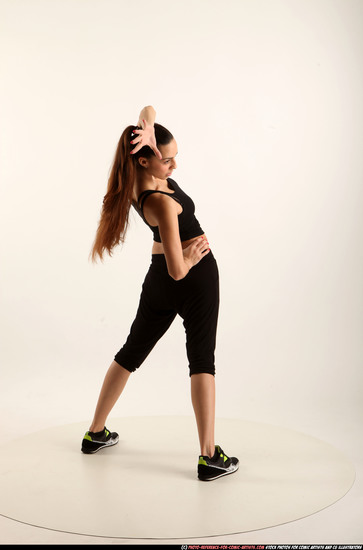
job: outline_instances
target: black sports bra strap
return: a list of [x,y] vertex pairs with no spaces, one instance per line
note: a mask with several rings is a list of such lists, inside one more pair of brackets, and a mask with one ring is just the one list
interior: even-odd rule
[[[174,198],[174,200],[178,201],[180,204],[180,200],[176,197],[172,196],[175,194],[173,193],[169,193],[158,190],[145,190],[139,195],[138,202],[140,205],[141,210],[143,205],[143,204],[146,198],[151,194],[156,193],[160,193],[165,194]],[[140,204],[140,198],[144,195],[145,195],[142,200]]]
[[146,190],[144,191],[140,194],[138,199],[138,203],[140,203],[140,200],[143,195],[148,196],[146,195],[150,194],[154,192],[153,190]]

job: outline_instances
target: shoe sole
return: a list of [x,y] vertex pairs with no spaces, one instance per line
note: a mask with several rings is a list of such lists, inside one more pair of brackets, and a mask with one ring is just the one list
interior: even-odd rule
[[117,439],[112,441],[112,443],[108,443],[101,446],[93,450],[89,449],[84,449],[82,446],[81,451],[85,454],[93,454],[105,448],[116,445],[118,443],[119,439],[118,437]]
[[198,474],[198,479],[202,481],[212,481],[221,477],[235,473],[239,468],[239,463],[234,470],[228,471],[223,472],[214,476],[203,476],[203,474]]

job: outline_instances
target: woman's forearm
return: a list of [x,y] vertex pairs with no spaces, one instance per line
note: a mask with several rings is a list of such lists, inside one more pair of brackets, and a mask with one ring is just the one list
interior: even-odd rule
[[147,106],[142,109],[142,110],[139,116],[139,118],[137,126],[143,128],[144,130],[144,125],[141,119],[145,119],[148,124],[153,125],[155,121],[156,113],[155,109],[151,106]]

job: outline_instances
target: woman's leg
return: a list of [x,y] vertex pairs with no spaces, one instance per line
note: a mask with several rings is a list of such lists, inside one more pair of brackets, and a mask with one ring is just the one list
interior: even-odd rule
[[[171,307],[168,301],[165,290],[165,279],[168,275],[166,261],[163,255],[152,255],[152,263],[142,285],[142,291],[140,295],[139,305],[126,342],[116,354],[106,375],[100,394],[90,431],[95,432],[103,430],[107,417],[123,390],[131,373],[137,369],[145,360],[158,341],[168,329],[175,318],[177,314]],[[120,365],[127,365],[126,369]]]
[[215,453],[215,443],[214,439],[215,421],[215,352],[219,305],[219,278],[218,267],[214,257],[211,252],[193,267],[185,278],[175,282],[175,289],[178,312],[183,319],[183,323],[186,333],[186,349],[188,358],[191,381],[191,396],[196,419],[200,443],[201,455],[213,457]]
[[201,455],[213,457],[215,450],[214,434],[215,422],[215,378],[212,374],[206,373],[197,373],[191,375],[191,392],[192,402],[196,418],[201,450]]
[[121,394],[126,384],[131,373],[115,361],[113,361],[106,374],[100,394],[92,423],[90,427],[90,432],[98,432],[104,429],[107,417]]

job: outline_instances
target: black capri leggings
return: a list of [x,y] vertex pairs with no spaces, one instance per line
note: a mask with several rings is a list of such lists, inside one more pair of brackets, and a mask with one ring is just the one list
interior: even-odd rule
[[169,275],[164,254],[152,254],[151,264],[143,282],[138,309],[127,339],[123,346],[114,357],[116,362],[131,372],[135,371],[144,361],[160,338],[164,335],[177,315],[181,315],[186,334],[186,350],[189,363],[190,376],[196,373],[209,373],[215,376],[215,350],[217,326],[219,307],[219,274],[216,260],[211,251],[194,266],[190,270],[184,278],[176,281]]

